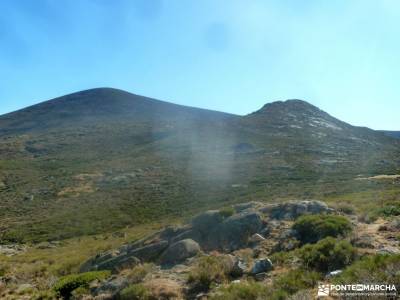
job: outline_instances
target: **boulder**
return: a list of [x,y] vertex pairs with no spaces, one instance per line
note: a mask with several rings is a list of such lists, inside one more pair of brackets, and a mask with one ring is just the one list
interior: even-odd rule
[[80,272],[85,272],[99,270],[98,266],[104,263],[121,255],[120,251],[116,250],[111,250],[113,251],[108,251],[97,255],[91,258],[84,263],[80,268]]
[[247,265],[240,259],[236,257],[235,256],[232,267],[230,271],[230,275],[235,278],[240,277],[247,271]]
[[216,226],[223,221],[223,217],[218,210],[210,210],[198,215],[192,219],[191,223],[194,230],[198,231],[202,234],[207,234],[210,230],[211,229]]
[[244,212],[232,216],[226,219],[208,233],[202,246],[203,247],[208,250],[220,250],[229,252],[246,246],[252,234],[257,233],[263,226],[261,215],[256,212]]
[[98,255],[90,259],[83,264],[80,269],[80,272],[85,272],[99,270],[106,270],[117,271],[121,270],[125,268],[131,267],[136,265],[142,261],[151,261],[157,259],[160,255],[168,246],[168,242],[163,240],[158,242],[138,248],[134,248],[133,250],[129,250],[125,247],[121,247],[120,250],[109,251]]
[[185,232],[186,232],[190,229],[189,228],[188,226],[178,227],[172,226],[168,226],[159,234],[159,238],[170,242],[178,236]]
[[272,219],[283,220],[291,220],[295,219],[300,216],[306,214],[314,214],[329,213],[333,212],[333,209],[329,208],[326,203],[320,201],[314,200],[305,200],[303,201],[293,201],[281,203],[267,205],[260,209],[260,213],[261,212],[267,215]]
[[181,263],[187,259],[196,255],[201,251],[200,247],[198,243],[190,239],[184,239],[173,244],[163,253],[160,259],[161,264],[164,265]]
[[165,240],[161,240],[152,244],[147,245],[137,249],[129,250],[127,254],[130,256],[134,256],[138,258],[142,261],[151,261],[157,259],[163,251],[167,248],[169,243]]
[[260,259],[256,261],[253,267],[252,266],[251,274],[254,275],[261,273],[265,273],[270,271],[273,269],[273,265],[270,259],[266,258],[262,259]]
[[187,239],[191,239],[201,244],[202,236],[199,231],[191,229],[190,229],[186,231],[185,231],[174,237],[170,239],[170,243],[175,243],[181,240]]
[[82,265],[79,272],[86,272],[90,271],[103,270],[118,271],[135,266],[140,263],[139,259],[133,256],[126,254],[117,254],[108,252],[108,253],[95,257],[89,260]]

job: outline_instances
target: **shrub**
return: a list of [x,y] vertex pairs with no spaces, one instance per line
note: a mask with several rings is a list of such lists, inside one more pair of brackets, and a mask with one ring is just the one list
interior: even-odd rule
[[351,215],[355,214],[355,210],[353,206],[346,204],[340,204],[336,207],[337,211],[338,211],[345,214]]
[[354,260],[356,255],[356,251],[350,243],[346,241],[340,241],[331,237],[328,237],[324,239],[313,245],[309,244],[302,247],[299,251],[299,255],[302,261],[303,265],[307,268],[311,268],[321,272],[325,272],[340,269],[349,264]]
[[[297,270],[292,270],[276,279],[273,285],[273,290],[276,292],[280,291],[277,295],[287,294],[285,295],[287,296],[280,299],[287,299],[289,294],[290,295],[294,294],[301,290],[313,288],[317,285],[318,281],[321,280],[321,274],[315,272],[302,269],[295,269]],[[275,297],[278,299],[280,297]]]
[[228,277],[230,271],[229,264],[226,257],[221,255],[222,256],[206,256],[200,257],[194,266],[189,273],[188,282],[193,284],[203,289],[209,289],[212,283],[222,283],[226,281]]
[[271,255],[270,258],[274,265],[281,266],[287,265],[291,263],[294,259],[294,251],[289,252],[283,251],[279,251],[281,252],[276,252]]
[[120,292],[120,300],[149,300],[151,299],[151,295],[149,290],[142,284],[133,284],[124,289]]
[[395,255],[376,255],[364,257],[347,268],[338,276],[333,280],[337,284],[347,284],[363,282],[368,283],[384,282],[386,284],[393,284],[399,287],[400,285],[400,273],[397,271],[400,270],[400,253]]
[[266,285],[262,283],[252,282],[242,282],[238,283],[231,283],[231,284],[221,288],[218,291],[215,295],[211,296],[211,300],[250,300],[265,299],[268,292]]
[[108,271],[97,271],[93,272],[89,272],[85,273],[68,275],[60,278],[53,287],[53,289],[59,297],[61,297],[64,299],[70,299],[72,291],[80,287],[85,288],[89,287],[89,283],[95,280],[103,280],[110,276],[111,273]]
[[333,237],[343,236],[349,233],[352,228],[350,223],[348,219],[342,216],[328,215],[307,215],[301,217],[297,219],[293,226],[297,233],[299,239],[303,244],[308,243],[314,243],[328,236]]
[[141,264],[136,266],[130,270],[129,271],[127,270],[124,272],[127,276],[129,280],[130,283],[140,283],[145,278],[147,274],[151,273],[155,266],[153,265],[155,264],[148,263],[144,263],[146,264]]
[[392,203],[394,204],[390,204],[386,205],[379,210],[379,214],[385,216],[385,217],[396,216],[400,216],[400,204],[398,203]]
[[364,213],[362,214],[358,217],[358,221],[363,223],[370,224],[374,222],[378,219],[378,215],[379,213],[375,210],[373,211],[368,213]]
[[272,285],[268,286],[263,283],[249,281],[237,283],[231,283],[230,285],[220,288],[211,298],[211,300],[256,300],[260,299],[279,300],[286,300],[293,294],[297,293],[301,290],[314,288],[321,279],[321,275],[316,272],[299,269],[292,270],[287,273],[282,275],[276,279]]
[[234,208],[229,206],[228,206],[226,207],[225,207],[219,210],[220,215],[221,215],[223,219],[224,217],[224,219],[229,217],[233,215],[235,212]]

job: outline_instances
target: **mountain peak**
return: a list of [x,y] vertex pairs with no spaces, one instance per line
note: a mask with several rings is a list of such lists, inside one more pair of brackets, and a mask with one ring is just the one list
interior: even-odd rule
[[277,101],[265,104],[261,109],[247,116],[247,118],[254,121],[261,126],[270,126],[278,128],[292,128],[303,129],[307,128],[313,130],[319,129],[341,130],[348,125],[345,123],[331,116],[317,107],[303,100],[297,99],[291,99],[284,101]]
[[264,105],[258,112],[280,111],[299,110],[308,110],[319,111],[321,110],[317,107],[303,100],[297,99],[287,99],[289,100],[271,102]]

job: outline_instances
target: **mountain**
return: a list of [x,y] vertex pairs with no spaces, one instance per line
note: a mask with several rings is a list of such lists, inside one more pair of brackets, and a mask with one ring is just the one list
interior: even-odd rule
[[387,135],[392,137],[399,138],[400,138],[400,131],[381,131],[383,132]]
[[50,100],[0,117],[0,237],[6,241],[35,241],[67,238],[73,236],[112,231],[127,226],[168,218],[174,219],[207,208],[214,208],[251,199],[272,201],[276,199],[322,197],[348,193],[376,187],[357,178],[385,174],[397,174],[400,170],[400,141],[377,131],[366,128],[355,127],[338,120],[309,103],[299,100],[270,103],[252,114],[241,116],[183,106],[140,96],[116,89],[100,88],[80,92]]

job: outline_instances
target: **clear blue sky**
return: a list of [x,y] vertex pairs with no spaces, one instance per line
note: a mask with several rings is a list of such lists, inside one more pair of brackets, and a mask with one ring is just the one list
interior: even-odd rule
[[396,0],[301,0],[259,0],[77,0],[0,0],[0,114],[79,90],[103,86],[119,88],[135,93],[182,104],[240,114],[246,114],[258,109],[267,102],[292,98],[304,99],[349,123],[380,129],[400,130],[400,1]]

